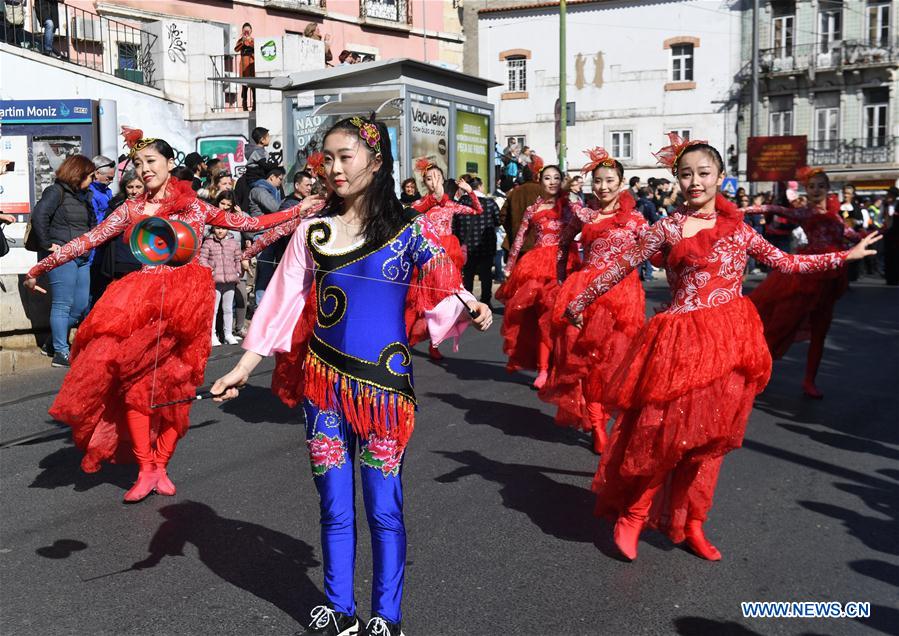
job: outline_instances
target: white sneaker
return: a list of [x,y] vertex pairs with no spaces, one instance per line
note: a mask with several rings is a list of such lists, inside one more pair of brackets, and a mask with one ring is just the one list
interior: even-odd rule
[[219,340],[216,335],[213,335],[211,339],[211,343],[213,347],[221,346],[222,343]]
[[226,334],[224,340],[224,342],[230,345],[234,345],[239,343],[240,341],[241,340],[232,334]]

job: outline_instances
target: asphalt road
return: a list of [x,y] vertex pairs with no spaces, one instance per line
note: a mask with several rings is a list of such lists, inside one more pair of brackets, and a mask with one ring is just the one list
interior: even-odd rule
[[[550,411],[528,387],[529,376],[506,374],[498,332],[465,335],[462,349],[437,366],[418,351],[415,372],[422,408],[403,470],[409,542],[403,627],[410,636],[521,634],[899,634],[899,429],[899,291],[872,280],[854,285],[838,306],[820,376],[824,401],[805,400],[799,391],[806,347],[798,344],[775,368],[771,384],[755,404],[743,448],[726,459],[706,532],[725,557],[720,563],[704,562],[654,532],[645,532],[637,562],[625,563],[616,556],[608,525],[593,518],[589,484],[597,463],[585,436],[553,425]],[[179,489],[176,498],[155,496],[134,507],[119,503],[135,477],[135,467],[107,466],[97,475],[84,475],[66,428],[54,424],[45,413],[64,373],[53,369],[3,379],[0,391],[0,617],[1,634],[292,634],[322,599],[317,497],[310,476],[299,413],[281,406],[268,391],[268,360],[239,400],[222,407],[200,401],[193,409],[191,428],[169,469]],[[742,619],[740,601],[870,601],[871,619]],[[368,618],[371,559],[360,495],[356,593],[363,618]],[[237,361],[239,347],[216,348],[207,375],[213,379]],[[665,296],[657,282],[649,295],[657,302]]]

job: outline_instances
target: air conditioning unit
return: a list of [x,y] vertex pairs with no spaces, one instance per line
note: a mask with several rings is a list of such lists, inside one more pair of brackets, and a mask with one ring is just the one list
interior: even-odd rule
[[96,42],[102,42],[102,32],[101,21],[87,16],[75,16],[71,18],[71,38],[74,40]]

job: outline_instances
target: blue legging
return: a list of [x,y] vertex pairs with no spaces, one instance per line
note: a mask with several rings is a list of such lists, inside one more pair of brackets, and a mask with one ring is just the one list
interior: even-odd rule
[[68,331],[80,321],[88,306],[90,291],[90,266],[87,259],[78,258],[55,268],[47,273],[51,294],[50,323],[54,352],[69,354]]
[[321,410],[307,399],[304,406],[306,421],[306,436],[314,480],[320,497],[322,546],[325,594],[330,605],[335,610],[351,616],[357,612],[354,597],[354,571],[356,547],[354,457],[359,445],[360,471],[365,509],[371,535],[374,572],[372,578],[372,613],[392,622],[400,622],[406,548],[401,477],[402,454],[391,441],[372,437],[361,440],[339,410]]

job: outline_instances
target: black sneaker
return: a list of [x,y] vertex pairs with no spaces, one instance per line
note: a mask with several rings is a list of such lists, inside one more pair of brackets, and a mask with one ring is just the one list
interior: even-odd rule
[[54,354],[54,350],[52,338],[48,338],[45,342],[40,348],[40,353],[45,356],[53,358]]
[[367,636],[404,636],[400,623],[393,623],[379,616],[374,616],[366,625],[364,634]]
[[357,616],[351,616],[338,612],[327,606],[321,605],[314,608],[311,612],[311,620],[303,635],[337,636],[357,636],[360,632],[361,624]]
[[51,367],[70,367],[70,363],[69,354],[57,352],[53,356],[51,363]]

